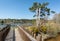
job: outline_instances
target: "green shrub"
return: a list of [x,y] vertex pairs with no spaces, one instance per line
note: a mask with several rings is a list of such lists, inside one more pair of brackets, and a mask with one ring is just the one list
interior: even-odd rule
[[28,30],[34,33],[38,32],[38,28],[33,26],[29,26],[31,27],[27,27]]
[[46,33],[47,31],[47,27],[43,25],[40,27],[41,32]]

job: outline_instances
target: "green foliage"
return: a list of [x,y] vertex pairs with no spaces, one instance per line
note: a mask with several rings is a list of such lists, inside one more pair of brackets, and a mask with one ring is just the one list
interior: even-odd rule
[[[45,12],[48,14],[46,15],[50,15],[50,9],[48,8],[47,7],[49,3],[48,2],[42,3],[34,2],[32,6],[32,7],[29,8],[30,11],[35,12],[36,12],[37,7],[39,9],[40,7],[41,11],[40,9],[41,15],[39,16],[43,16],[41,17],[45,16]],[[34,17],[36,16],[38,15],[34,15]]]
[[43,25],[42,25],[40,29],[42,31],[40,32],[46,33],[47,29],[47,27]]
[[[38,28],[34,26],[31,26],[27,27],[27,30],[31,32],[35,33],[39,32]],[[40,31],[44,33],[48,32],[47,31],[47,26],[43,25],[40,27]]]
[[29,26],[31,27],[27,27],[28,30],[34,33],[38,32],[38,28],[33,26]]
[[55,13],[55,11],[50,11],[53,13]]
[[34,33],[39,32],[38,29],[39,28],[34,28]]

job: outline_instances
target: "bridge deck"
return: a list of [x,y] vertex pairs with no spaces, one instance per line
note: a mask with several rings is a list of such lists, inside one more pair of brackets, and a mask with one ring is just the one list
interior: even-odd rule
[[11,28],[5,40],[6,41],[13,41],[13,29]]
[[24,41],[21,37],[20,33],[19,33],[18,29],[19,28],[15,29],[15,35],[16,39],[15,37],[16,41]]
[[15,29],[13,29],[12,26],[5,40],[6,41],[23,41],[23,39],[21,37],[17,28]]

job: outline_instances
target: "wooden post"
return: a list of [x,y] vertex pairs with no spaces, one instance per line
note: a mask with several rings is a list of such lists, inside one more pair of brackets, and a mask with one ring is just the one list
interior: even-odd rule
[[42,41],[42,37],[39,33],[37,37],[36,36],[37,41]]
[[34,33],[32,31],[32,36],[34,36]]
[[34,37],[36,40],[36,33],[34,33]]

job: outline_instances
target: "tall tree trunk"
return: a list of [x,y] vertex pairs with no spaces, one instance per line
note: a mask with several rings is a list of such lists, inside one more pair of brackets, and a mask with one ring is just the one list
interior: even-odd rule
[[40,16],[41,8],[39,8],[39,26],[41,23],[40,19],[41,21]]
[[38,7],[36,10],[36,25],[38,28]]
[[41,33],[41,40],[42,41],[44,41],[42,37],[42,32],[41,32],[40,31],[41,22],[40,19],[41,21],[40,16],[40,11],[41,13],[40,9],[41,10],[39,7],[37,10],[36,8],[36,16],[37,14],[36,22],[39,32],[40,33]]
[[36,20],[36,24],[38,28],[40,24],[40,8],[37,8],[36,11],[36,17],[37,15]]

